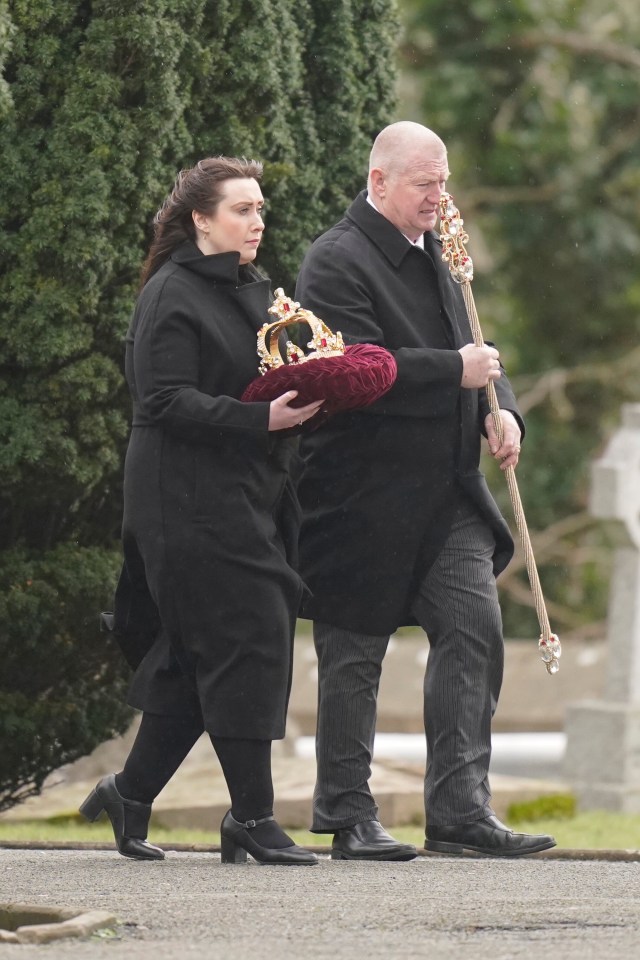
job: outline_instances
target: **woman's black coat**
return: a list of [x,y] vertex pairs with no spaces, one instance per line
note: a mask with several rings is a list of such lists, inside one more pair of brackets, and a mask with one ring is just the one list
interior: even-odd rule
[[[132,430],[125,466],[123,538],[128,599],[115,609],[119,632],[136,643],[136,622],[152,597],[161,629],[137,670],[130,693],[131,705],[154,712],[176,714],[201,709],[207,731],[218,737],[273,739],[283,737],[291,674],[292,638],[303,584],[292,566],[300,511],[289,475],[297,466],[296,440],[268,433],[269,404],[240,402],[244,387],[257,375],[256,332],[268,318],[269,284],[251,267],[239,267],[238,253],[204,256],[192,243],[184,243],[142,289],[128,336],[125,371],[134,402]],[[130,659],[140,656],[131,648]]]
[[[484,390],[461,389],[462,360],[458,348],[473,341],[460,288],[451,280],[436,234],[425,234],[425,249],[414,246],[368,203],[364,192],[358,196],[343,219],[315,242],[303,260],[295,298],[344,335],[346,342],[372,342],[393,351],[398,367],[398,379],[388,394],[367,409],[336,416],[302,444],[307,466],[299,490],[304,515],[300,544],[300,571],[313,596],[303,607],[308,618],[375,635],[387,635],[403,624],[415,623],[410,610],[418,584],[443,546],[459,496],[471,497],[493,531],[496,542],[494,572],[504,569],[513,552],[513,540],[479,469],[481,431],[489,408]],[[505,375],[496,384],[500,405],[520,416]]]

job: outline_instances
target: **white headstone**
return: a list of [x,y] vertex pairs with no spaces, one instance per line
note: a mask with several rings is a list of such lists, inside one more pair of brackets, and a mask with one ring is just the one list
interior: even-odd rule
[[607,680],[604,700],[577,703],[569,707],[566,723],[567,741],[565,772],[575,791],[582,809],[604,809],[638,813],[640,809],[640,404],[627,404],[622,409],[622,425],[615,433],[601,458],[593,464],[590,508],[593,515],[608,522],[614,534],[616,544],[610,589],[607,637]]

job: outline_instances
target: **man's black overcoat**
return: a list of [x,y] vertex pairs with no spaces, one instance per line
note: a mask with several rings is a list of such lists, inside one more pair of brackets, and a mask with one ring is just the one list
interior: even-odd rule
[[[303,451],[307,465],[299,491],[303,514],[300,548],[300,571],[313,596],[304,605],[304,617],[375,635],[385,635],[406,624],[414,623],[410,610],[418,582],[438,554],[444,542],[458,497],[468,495],[489,523],[496,538],[494,568],[497,573],[505,567],[513,553],[513,540],[479,469],[481,432],[489,408],[484,390],[461,390],[462,359],[457,349],[473,340],[461,291],[451,279],[436,233],[425,234],[425,251],[413,245],[368,203],[364,192],[355,199],[344,219],[315,241],[303,260],[295,298],[343,335],[346,342],[368,342],[387,347],[396,357],[399,377],[389,393],[366,410],[338,415],[304,441]],[[496,384],[500,405],[518,415],[515,398],[504,374]]]
[[160,633],[136,671],[131,690],[132,705],[154,712],[176,714],[201,707],[207,731],[220,737],[273,739],[283,737],[291,675],[292,637],[302,589],[301,580],[292,567],[300,512],[289,471],[300,467],[296,440],[268,433],[269,403],[244,404],[238,398],[257,373],[256,332],[268,318],[269,284],[251,267],[239,267],[238,253],[204,256],[193,243],[184,243],[142,289],[127,339],[126,373],[134,404],[132,431],[126,459],[123,538],[129,602],[115,611],[125,647],[129,622],[132,634],[144,608],[145,583],[159,612]]

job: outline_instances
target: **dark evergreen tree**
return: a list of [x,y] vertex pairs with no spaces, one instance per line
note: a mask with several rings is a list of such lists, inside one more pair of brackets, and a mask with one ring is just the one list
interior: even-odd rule
[[152,216],[179,169],[210,153],[244,154],[266,161],[264,189],[270,208],[262,265],[277,284],[292,288],[299,259],[310,240],[338,216],[364,177],[370,139],[389,118],[393,87],[394,4],[389,0],[340,0],[138,0],[11,0],[6,9],[0,0],[0,591],[0,658],[8,667],[0,681],[0,739],[17,747],[0,755],[0,808],[38,789],[50,770],[87,752],[128,721],[122,700],[127,677],[116,654],[95,632],[96,613],[110,596],[119,564],[120,476],[130,410],[122,375],[122,339],[129,321]]
[[11,25],[8,14],[7,4],[6,0],[0,0],[0,119],[9,107],[10,99],[8,87],[3,77],[3,72],[5,60],[7,56],[10,42]]

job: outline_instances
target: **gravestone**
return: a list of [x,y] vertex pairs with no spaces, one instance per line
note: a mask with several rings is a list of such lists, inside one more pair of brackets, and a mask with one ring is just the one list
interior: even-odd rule
[[579,702],[569,707],[566,720],[567,748],[565,759],[565,773],[575,792],[581,809],[599,809],[640,814],[640,404],[626,404],[622,410],[622,425],[614,434],[601,458],[593,464],[590,510],[593,515],[609,523],[614,536],[615,550],[610,589],[607,636],[606,685],[603,699]]

